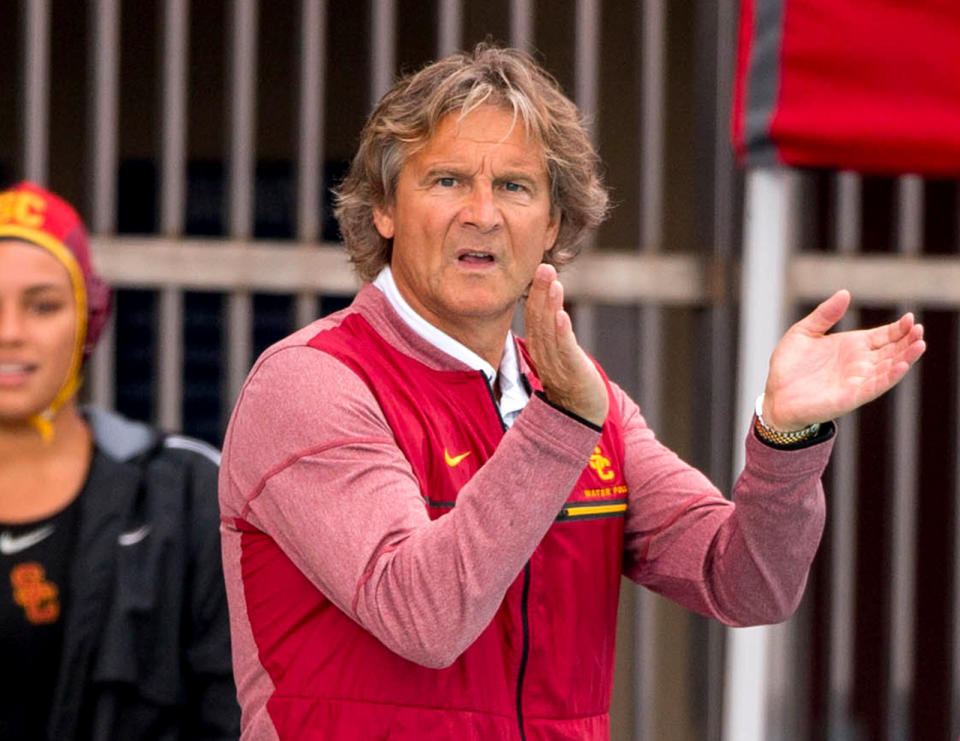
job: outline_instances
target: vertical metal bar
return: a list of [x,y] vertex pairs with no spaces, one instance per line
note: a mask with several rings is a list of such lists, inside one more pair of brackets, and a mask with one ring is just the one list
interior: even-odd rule
[[[829,738],[847,738],[851,732],[850,704],[853,689],[854,609],[854,588],[856,553],[856,515],[854,494],[858,487],[857,466],[859,448],[856,430],[860,424],[856,411],[840,423],[843,428],[837,438],[832,459],[832,477],[829,484],[831,553],[829,574],[830,588],[829,611],[830,615],[828,668],[829,676],[828,718]],[[851,329],[858,320],[859,311],[850,310],[839,329]]]
[[534,19],[533,0],[510,0],[510,43],[513,47],[529,51],[533,45],[533,25]]
[[90,359],[89,364],[90,397],[92,404],[105,409],[113,409],[115,404],[115,322],[112,316],[104,328],[94,353]]
[[[732,96],[737,14],[734,4],[721,2],[715,4],[708,2],[703,5],[716,13],[714,37],[716,45],[713,68],[715,77],[713,105],[714,134],[713,191],[713,253],[719,266],[729,262],[734,252],[736,176],[732,150],[729,144],[729,107]],[[724,296],[715,296],[716,301],[708,310],[711,364],[709,390],[709,407],[710,477],[718,483],[726,484],[731,474],[728,465],[728,452],[736,441],[742,440],[743,434],[739,429],[731,441],[731,424],[732,410],[730,390],[734,384],[732,365],[729,360],[735,334],[732,308]],[[706,720],[706,741],[719,741],[722,731],[724,640],[724,628],[714,620],[707,623],[706,669],[707,673]]]
[[922,178],[916,175],[906,175],[898,178],[898,222],[897,245],[898,251],[905,256],[915,256],[920,253],[923,239],[923,207],[924,203]]
[[[952,633],[954,637],[960,635],[960,506],[954,504],[954,525],[952,529],[953,567]],[[950,697],[951,701],[951,734],[960,734],[960,640],[954,640],[952,650],[952,663]],[[954,459],[954,502],[960,502],[960,435],[960,377],[955,375],[953,396],[956,422],[954,432],[956,448]],[[954,213],[960,227],[960,186],[958,187],[954,209]],[[958,328],[956,338],[956,347],[960,348],[960,328]],[[955,251],[960,248],[960,243],[954,245]],[[956,232],[960,235],[960,228]]]
[[[637,37],[641,43],[639,78],[642,82],[639,140],[641,156],[641,180],[638,206],[640,214],[639,248],[642,252],[653,253],[661,250],[663,238],[663,199],[666,9],[661,0],[645,0],[637,17]],[[657,696],[658,599],[651,593],[642,589],[637,598],[637,635],[635,645],[635,697],[637,708],[636,740],[657,738],[656,718]],[[664,353],[662,309],[650,304],[639,307],[638,365],[640,386],[638,402],[649,425],[658,430],[662,419],[660,382]],[[591,98],[588,105],[596,106],[596,98]]]
[[186,188],[187,90],[189,7],[189,0],[165,0],[162,9],[163,46],[162,65],[162,130],[160,200],[160,212],[161,230],[165,236],[178,236],[183,233],[185,218]]
[[862,227],[860,204],[862,185],[860,177],[854,172],[842,172],[837,175],[837,206],[836,239],[839,252],[846,254],[853,254],[859,249]]
[[229,234],[236,239],[247,239],[252,235],[255,155],[256,111],[255,91],[257,58],[257,0],[237,0],[232,6],[231,41],[231,92],[229,118],[230,127],[229,188]]
[[[239,240],[249,239],[252,234],[255,149],[255,98],[257,27],[257,0],[237,0],[232,6],[231,31],[231,93],[229,117],[230,125],[229,200],[229,230],[231,238]],[[252,300],[248,291],[236,291],[229,296],[227,308],[227,385],[228,403],[224,409],[231,407],[238,394],[252,361]]]
[[50,0],[27,0],[24,16],[24,69],[23,98],[24,102],[23,137],[24,144],[23,163],[23,177],[39,184],[46,184],[48,172],[49,97],[50,37]]
[[[888,739],[907,739],[912,704],[915,607],[915,587],[917,508],[918,418],[916,413],[920,400],[920,373],[923,367],[916,367],[894,390],[894,436],[892,447],[894,485],[891,518],[893,529],[893,551],[891,559],[891,635],[888,731]],[[917,176],[902,176],[898,183],[898,251],[905,256],[914,256],[919,253],[923,237],[923,181]],[[906,311],[908,307],[900,305],[898,312]]]
[[767,708],[767,722],[763,737],[768,738],[776,732],[776,737],[784,741],[805,738],[807,723],[801,704],[807,695],[804,688],[806,677],[803,673],[806,667],[799,660],[798,654],[802,650],[803,640],[809,633],[808,627],[810,618],[808,606],[802,603],[796,614],[788,621],[768,627],[768,654],[766,676]]
[[[855,413],[841,423],[842,429],[836,441],[833,462],[832,494],[830,498],[830,625],[828,665],[829,678],[828,721],[831,738],[843,738],[850,730],[850,706],[853,690],[855,597],[854,586],[856,562],[856,511],[853,493],[857,491],[858,430],[859,416]],[[836,200],[835,239],[839,254],[853,255],[858,251],[861,240],[861,218],[860,207],[861,179],[856,173],[844,172],[836,176]],[[837,328],[847,330],[859,326],[859,311],[850,309]]]
[[[89,113],[91,125],[91,146],[93,169],[91,181],[92,197],[92,215],[89,224],[95,234],[113,234],[116,228],[116,187],[118,151],[118,117],[119,35],[120,13],[118,0],[97,0],[90,7],[90,25],[92,30],[90,52],[93,86],[93,105]],[[115,323],[111,321],[100,341],[93,373],[93,402],[111,409],[115,402]]]
[[[184,230],[186,198],[186,113],[188,54],[189,0],[165,0],[162,9],[163,54],[162,59],[162,118],[160,204],[161,232],[168,238],[180,237]],[[184,321],[183,294],[179,287],[167,286],[160,291],[158,318],[157,421],[161,428],[176,431],[182,429],[183,397],[183,325]]]
[[372,109],[382,96],[388,91],[392,84],[396,67],[396,0],[371,0],[371,11],[372,25],[371,29],[372,47],[370,106]]
[[645,0],[640,18],[640,31],[642,38],[640,75],[642,80],[641,147],[642,154],[640,203],[641,223],[641,246],[644,250],[655,251],[662,247],[663,231],[662,221],[664,180],[664,161],[666,50],[666,5],[660,0]]
[[[952,529],[953,567],[952,632],[953,637],[960,635],[960,507],[954,504],[954,526]],[[950,696],[951,700],[951,735],[960,734],[960,641],[954,639],[952,650],[952,663]],[[957,447],[954,457],[954,502],[960,502],[960,443],[960,378],[955,375],[953,398],[955,413],[955,425],[954,434]],[[960,186],[956,186],[953,207],[955,234],[960,235]],[[957,329],[956,347],[960,349],[960,328]],[[960,250],[960,239],[953,246],[955,252]]]
[[159,302],[157,335],[159,347],[157,363],[158,383],[157,423],[163,430],[178,431],[182,429],[183,393],[183,371],[184,341],[183,336],[184,314],[184,302],[182,289],[173,287],[166,287],[160,291]]
[[[576,4],[575,65],[575,97],[577,105],[590,122],[598,113],[599,49],[600,27],[600,9],[599,0],[582,0]],[[597,132],[595,124],[590,130],[595,140]]]
[[92,116],[92,133],[93,173],[92,180],[93,202],[91,225],[94,232],[98,234],[113,233],[116,227],[116,217],[118,130],[119,27],[120,19],[119,0],[96,0],[90,7],[92,28],[94,32],[91,38],[94,82]]
[[304,292],[297,295],[294,305],[294,320],[297,327],[303,327],[309,324],[321,315],[322,308],[320,299],[315,294],[309,294]]
[[[323,51],[326,34],[327,11],[325,0],[301,0],[301,39],[299,100],[297,210],[297,239],[302,242],[313,242],[319,239],[323,221],[323,206],[325,150],[324,146],[326,57]],[[295,298],[295,320],[298,326],[303,326],[317,316],[317,296],[311,292],[299,292]]]
[[[643,4],[643,11],[638,18],[642,40],[640,77],[643,81],[640,120],[641,167],[640,210],[640,250],[647,253],[660,252],[663,244],[664,139],[665,135],[666,5],[658,0],[646,0]],[[645,416],[652,427],[658,425],[661,417],[659,383],[663,350],[663,321],[662,310],[659,306],[647,305],[641,308],[640,367],[641,390],[639,399]]]
[[[231,407],[238,397],[247,373],[252,363],[253,344],[252,339],[252,323],[253,305],[251,293],[238,290],[230,293],[227,304],[227,336],[228,340],[227,355],[228,392],[227,407]],[[224,412],[229,414],[229,408],[224,408]]]
[[[755,395],[763,388],[768,359],[784,328],[785,274],[793,215],[793,185],[790,174],[782,169],[751,169],[747,174],[747,197],[745,211],[744,257],[740,315],[739,369],[736,418],[736,431],[745,434],[751,420]],[[766,681],[769,629],[765,627],[728,630],[726,685],[723,737],[724,741],[762,741],[766,736],[767,690]],[[744,463],[744,452],[741,445],[734,445],[734,471],[739,472]]]
[[[716,87],[714,111],[715,123],[713,197],[714,209],[713,236],[714,252],[719,264],[729,261],[734,254],[735,198],[737,187],[733,154],[729,142],[728,112],[733,88],[734,42],[737,19],[735,11],[730,3],[716,3],[717,20]],[[714,306],[711,310],[711,322],[716,329],[710,335],[714,344],[712,356],[716,358],[712,372],[710,441],[720,441],[729,439],[729,422],[731,411],[727,393],[734,382],[726,359],[733,336],[733,328],[730,314],[726,306]],[[721,469],[726,465],[727,455],[722,445],[713,444],[711,456],[711,476],[727,479],[729,471]],[[711,712],[718,711],[720,703],[711,704]],[[738,430],[734,438],[742,434]]]
[[445,57],[459,50],[462,44],[463,6],[462,0],[439,0],[438,5],[438,57]]
[[297,239],[303,243],[318,240],[323,220],[322,205],[322,195],[324,188],[323,164],[325,160],[324,146],[326,57],[323,51],[326,28],[326,0],[301,0],[301,38],[299,102],[297,209]]
[[[574,71],[575,101],[588,120],[592,120],[597,110],[598,86],[599,30],[599,6],[597,0],[584,0],[576,5],[576,27]],[[574,309],[573,319],[580,344],[589,352],[593,353],[596,346],[596,317],[595,307],[584,301],[578,303]],[[595,140],[597,133],[595,121],[590,128],[591,137]]]

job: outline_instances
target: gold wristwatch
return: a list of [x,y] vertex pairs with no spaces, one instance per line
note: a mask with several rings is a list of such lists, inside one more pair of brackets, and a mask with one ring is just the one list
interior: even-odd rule
[[819,431],[820,423],[814,423],[799,430],[784,432],[779,431],[767,425],[763,418],[762,413],[764,394],[760,393],[756,401],[755,411],[756,419],[755,430],[757,435],[766,442],[783,446],[794,445],[814,438]]

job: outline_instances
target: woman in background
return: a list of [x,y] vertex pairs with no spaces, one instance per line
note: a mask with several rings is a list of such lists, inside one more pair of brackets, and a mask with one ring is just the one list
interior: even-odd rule
[[0,738],[9,741],[41,739],[235,739],[239,733],[239,716],[231,670],[228,620],[221,568],[216,487],[219,453],[203,442],[159,431],[108,412],[78,407],[76,397],[82,370],[109,315],[110,290],[94,273],[84,226],[73,209],[57,196],[27,182],[0,193],[0,656]]

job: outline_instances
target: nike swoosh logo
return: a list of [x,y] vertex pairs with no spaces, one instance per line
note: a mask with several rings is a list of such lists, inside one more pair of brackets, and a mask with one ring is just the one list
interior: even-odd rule
[[451,467],[455,467],[467,457],[471,454],[471,450],[456,456],[451,456],[445,447],[444,452],[444,458],[447,465]]
[[17,536],[13,535],[8,531],[4,531],[0,536],[0,553],[7,555],[12,555],[23,551],[41,542],[52,534],[55,529],[55,525],[47,525],[42,527]]
[[132,546],[144,540],[149,534],[151,530],[151,527],[148,523],[134,530],[122,533],[118,537],[118,543],[122,546]]

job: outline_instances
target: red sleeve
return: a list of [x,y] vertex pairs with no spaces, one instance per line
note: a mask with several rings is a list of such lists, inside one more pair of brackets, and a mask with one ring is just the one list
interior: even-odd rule
[[624,571],[631,579],[693,610],[736,626],[781,622],[795,610],[803,593],[809,568],[821,538],[825,515],[825,499],[820,479],[832,449],[832,440],[797,451],[776,450],[765,445],[749,433],[746,443],[746,464],[734,487],[732,501],[726,499],[706,477],[658,442],[636,406],[621,390],[616,389],[625,426],[625,460],[629,502],[626,525]]

